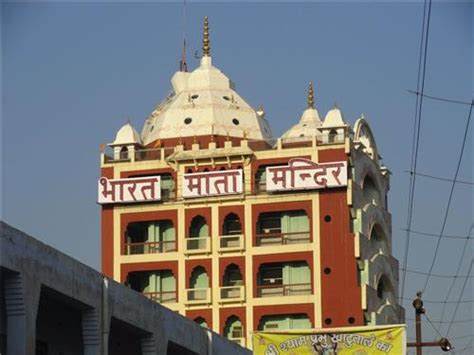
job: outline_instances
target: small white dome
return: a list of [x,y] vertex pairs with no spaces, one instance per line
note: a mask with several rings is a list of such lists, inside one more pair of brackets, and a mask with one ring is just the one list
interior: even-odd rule
[[322,124],[319,113],[316,109],[312,108],[307,108],[303,113],[298,123],[292,127],[282,135],[282,138],[288,138],[309,137],[316,136],[320,134],[318,129]]
[[328,112],[322,125],[324,127],[338,127],[345,126],[346,124],[343,118],[343,116],[341,112],[338,107],[335,107],[329,111]]
[[129,123],[127,123],[120,128],[116,135],[114,142],[110,144],[114,146],[119,145],[136,144],[140,144],[141,146],[141,140],[140,136],[133,126]]

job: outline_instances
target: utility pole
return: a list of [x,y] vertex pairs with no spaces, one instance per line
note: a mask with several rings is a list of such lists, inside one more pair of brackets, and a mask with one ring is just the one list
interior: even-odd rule
[[434,347],[439,346],[442,351],[446,352],[451,351],[452,347],[448,339],[442,338],[437,341],[427,342],[423,342],[422,338],[421,315],[425,313],[425,309],[423,307],[423,302],[421,298],[421,292],[418,292],[416,298],[412,304],[415,310],[415,315],[416,337],[416,342],[412,343],[407,343],[407,347],[416,347],[416,355],[422,355],[422,347]]

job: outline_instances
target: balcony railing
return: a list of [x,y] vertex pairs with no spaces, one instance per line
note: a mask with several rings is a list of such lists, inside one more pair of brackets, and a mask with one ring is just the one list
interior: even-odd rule
[[219,238],[218,251],[222,252],[231,251],[240,251],[245,250],[244,240],[244,236],[241,234],[237,235],[229,235],[219,236]]
[[211,241],[210,237],[202,237],[198,238],[188,237],[190,238],[186,238],[186,254],[193,254],[210,253],[211,251]]
[[220,302],[223,303],[237,302],[241,302],[245,301],[245,286],[241,285],[237,285],[239,286],[228,286],[220,287]]
[[305,283],[303,284],[291,284],[283,285],[285,284],[273,285],[261,285],[257,286],[258,297],[268,297],[287,296],[291,296],[306,295],[311,294],[311,283]]
[[194,288],[192,289],[186,289],[186,299],[185,304],[189,305],[202,304],[210,304],[211,302],[211,288]]
[[145,254],[164,253],[177,251],[176,239],[172,241],[145,242],[133,243],[125,243],[124,248],[124,255]]
[[172,303],[177,302],[177,295],[176,291],[159,291],[157,292],[143,292],[143,295],[153,301],[161,303]]
[[280,245],[295,244],[310,243],[310,232],[292,232],[290,233],[272,233],[258,234],[256,237],[256,245],[259,246]]

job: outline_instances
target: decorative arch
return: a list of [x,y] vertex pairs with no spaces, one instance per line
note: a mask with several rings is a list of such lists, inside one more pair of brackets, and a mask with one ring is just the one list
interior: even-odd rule
[[129,151],[127,146],[123,146],[120,150],[120,159],[124,159],[124,160],[129,158]]
[[228,264],[223,275],[223,286],[236,286],[243,285],[243,276],[242,272],[237,264],[233,263],[229,263],[231,264]]
[[206,218],[200,215],[197,215],[193,217],[189,226],[189,237],[192,238],[201,238],[208,237],[209,235],[209,226],[207,223]]
[[235,315],[230,315],[227,319],[224,326],[224,336],[227,338],[232,340],[237,339],[244,338],[244,331],[242,323],[239,317]]
[[371,203],[382,208],[383,207],[383,203],[382,199],[380,186],[376,182],[377,180],[372,177],[370,173],[367,173],[364,178],[362,183],[363,205],[365,206],[369,203]]
[[224,219],[222,230],[223,230],[223,235],[235,235],[242,234],[242,225],[240,219],[240,217],[235,213],[231,212],[226,215]]
[[385,301],[390,298],[393,294],[393,287],[388,277],[384,274],[382,274],[378,280],[377,285],[376,291],[377,293],[377,297],[381,300]]
[[190,288],[193,289],[205,288],[209,288],[210,283],[209,276],[205,268],[204,267],[199,265],[199,266],[194,267],[191,273],[190,278]]
[[356,122],[354,126],[354,142],[362,144],[364,147],[364,152],[373,160],[378,164],[379,162],[378,150],[376,144],[372,131],[367,121],[363,118],[359,118]]

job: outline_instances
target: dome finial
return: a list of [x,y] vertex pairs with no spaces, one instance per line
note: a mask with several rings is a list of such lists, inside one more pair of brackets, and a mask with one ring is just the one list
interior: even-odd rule
[[210,56],[210,47],[209,32],[209,28],[208,17],[206,16],[204,17],[203,36],[203,46],[202,48],[203,52],[203,56],[208,57]]
[[309,83],[308,91],[308,95],[307,99],[308,109],[314,109],[314,95],[313,84],[311,80]]

